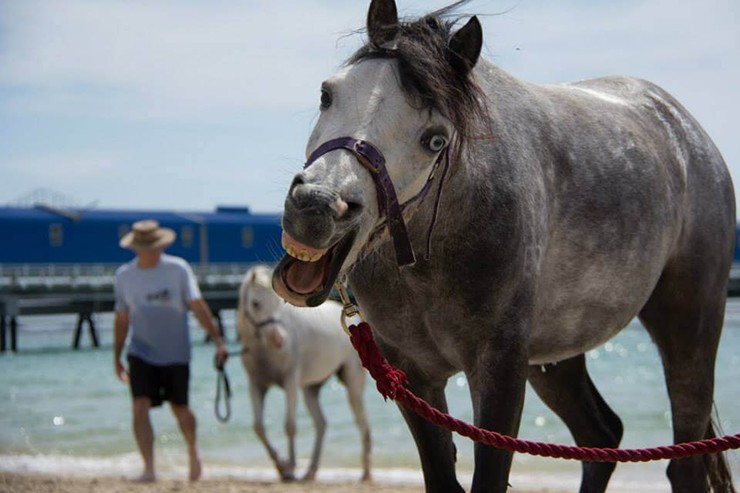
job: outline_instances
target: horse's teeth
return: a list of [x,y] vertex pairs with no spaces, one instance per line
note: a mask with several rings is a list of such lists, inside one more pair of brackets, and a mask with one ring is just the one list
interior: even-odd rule
[[288,254],[289,255],[292,257],[297,257],[297,253],[295,249],[292,245],[283,243],[283,246]]
[[290,243],[285,241],[285,237],[283,237],[281,242],[283,247],[288,255],[304,262],[315,262],[319,260],[323,257],[324,253],[325,252],[319,251],[315,253],[311,253],[304,248],[299,251],[295,246]]

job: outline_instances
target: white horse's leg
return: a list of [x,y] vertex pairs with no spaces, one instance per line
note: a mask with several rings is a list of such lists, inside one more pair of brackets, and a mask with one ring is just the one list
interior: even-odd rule
[[298,383],[297,376],[289,376],[286,377],[285,387],[286,401],[285,432],[288,442],[288,460],[283,471],[283,480],[295,480],[296,457],[295,444],[297,404]]
[[313,420],[315,431],[315,438],[313,450],[309,467],[303,479],[305,481],[312,481],[315,479],[323,444],[326,428],[326,420],[319,405],[319,394],[322,383],[305,387],[303,390],[304,400],[307,408]]
[[271,459],[275,465],[281,477],[283,476],[283,463],[276,449],[270,443],[265,431],[264,422],[264,397],[267,389],[260,388],[254,384],[250,384],[250,395],[253,411],[253,428],[257,436],[265,447]]
[[369,422],[366,415],[364,404],[363,395],[365,383],[365,373],[359,362],[350,362],[345,365],[339,373],[339,377],[345,385],[347,389],[348,401],[355,419],[355,422],[360,432],[362,441],[362,459],[363,473],[361,479],[363,482],[372,480],[371,467],[371,455],[372,443]]

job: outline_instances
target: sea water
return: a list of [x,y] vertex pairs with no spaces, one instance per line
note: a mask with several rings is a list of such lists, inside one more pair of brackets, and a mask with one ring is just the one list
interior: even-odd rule
[[[102,348],[89,348],[89,338],[82,337],[83,350],[70,350],[75,316],[30,316],[20,319],[19,352],[0,355],[0,470],[66,474],[134,476],[140,472],[141,463],[131,430],[129,389],[114,376],[112,353],[112,315],[100,314],[95,319]],[[671,415],[660,362],[654,343],[636,320],[615,338],[586,355],[593,381],[626,425],[622,448],[652,447],[671,443]],[[198,440],[206,477],[229,476],[248,479],[278,479],[266,453],[253,431],[247,379],[238,357],[226,363],[233,393],[231,401],[232,417],[226,424],[217,421],[214,410],[217,374],[213,366],[214,346],[204,343],[204,333],[192,324],[193,350],[190,403],[198,419]],[[394,403],[384,401],[368,376],[364,401],[372,428],[374,476],[380,481],[422,483],[419,461],[411,436]],[[322,389],[321,402],[328,424],[318,480],[354,480],[360,477],[360,443],[343,387],[334,377]],[[740,300],[730,299],[717,360],[715,398],[718,426],[727,434],[740,433]],[[580,479],[580,463],[517,454],[514,461],[511,482],[515,487],[560,487],[575,491]],[[164,477],[186,477],[187,458],[184,443],[172,414],[166,406],[152,412],[158,473]],[[520,436],[531,440],[570,444],[574,443],[564,425],[528,387]],[[655,463],[618,465],[610,491],[670,491],[664,475],[665,461]],[[274,445],[285,452],[284,417],[284,393],[275,387],[266,400],[266,427]],[[473,419],[466,378],[460,374],[451,378],[446,389],[451,414],[469,422]],[[310,417],[301,403],[299,409],[297,445],[299,468],[306,466],[314,438]],[[468,485],[473,466],[473,444],[465,438],[455,437],[461,481]],[[728,458],[736,478],[740,476],[740,452],[728,452]],[[234,312],[224,313],[227,338],[234,339]]]

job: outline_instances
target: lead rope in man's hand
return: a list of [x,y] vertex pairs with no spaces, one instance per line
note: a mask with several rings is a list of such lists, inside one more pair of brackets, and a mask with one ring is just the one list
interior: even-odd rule
[[[217,354],[214,358],[214,365],[217,371],[217,381],[216,394],[214,406],[215,415],[219,422],[225,423],[231,418],[231,408],[230,401],[232,393],[228,376],[225,369],[225,362],[219,363]],[[221,406],[222,394],[223,393],[224,411],[222,414]]]
[[[214,411],[217,419],[222,423],[226,423],[231,418],[231,410],[230,401],[232,393],[229,379],[225,369],[225,364],[228,358],[219,364],[218,355],[214,355],[214,366],[217,371],[217,384],[215,401],[214,406]],[[227,352],[228,357],[240,356],[248,352],[248,348],[244,348],[240,350]],[[222,397],[224,402],[224,412],[221,411],[221,404]]]

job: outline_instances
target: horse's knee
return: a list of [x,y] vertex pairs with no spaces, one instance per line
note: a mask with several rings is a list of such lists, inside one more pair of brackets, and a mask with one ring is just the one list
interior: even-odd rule
[[327,423],[326,419],[322,416],[318,416],[315,421],[316,432],[320,434],[321,435],[325,434],[325,432],[327,427]]
[[296,432],[296,426],[295,422],[291,421],[287,421],[285,424],[285,433],[290,437],[291,437],[295,436]]
[[266,436],[264,424],[260,422],[256,422],[254,423],[253,424],[253,430],[256,435],[260,438],[264,438]]

